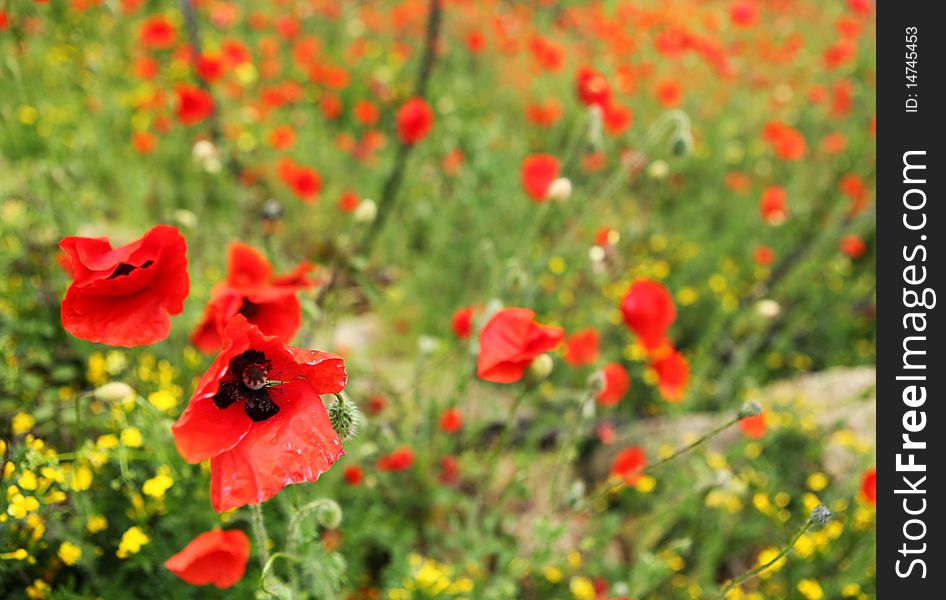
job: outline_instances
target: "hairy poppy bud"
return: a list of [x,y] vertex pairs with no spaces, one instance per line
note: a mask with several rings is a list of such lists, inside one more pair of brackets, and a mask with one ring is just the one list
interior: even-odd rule
[[117,403],[121,402],[134,396],[135,392],[128,384],[120,382],[111,382],[98,387],[94,392],[95,398],[106,402]]
[[674,156],[680,157],[689,155],[692,151],[694,142],[692,135],[688,129],[684,129],[672,138],[671,143],[671,151]]
[[365,223],[369,223],[374,221],[377,215],[377,205],[373,200],[367,199],[363,199],[358,205],[354,213],[354,219],[358,222]]
[[261,213],[261,218],[266,221],[276,221],[282,218],[283,212],[281,204],[276,199],[268,199],[263,205]]
[[553,360],[549,354],[543,353],[536,357],[531,364],[529,368],[529,376],[535,381],[540,381],[545,379],[552,373],[554,366]]
[[833,515],[827,507],[823,505],[817,505],[812,511],[810,517],[811,522],[819,526],[825,526],[833,517]]
[[762,408],[760,404],[754,401],[746,402],[741,408],[738,414],[738,418],[742,419],[759,416],[762,412]]
[[335,529],[340,526],[343,517],[342,510],[339,504],[333,500],[329,499],[322,499],[315,511],[316,519],[320,526],[329,529]]
[[554,202],[562,202],[566,201],[570,198],[572,191],[572,184],[568,178],[560,177],[552,181],[546,193],[546,198]]
[[336,399],[328,406],[328,414],[332,427],[342,440],[354,438],[358,432],[360,418],[360,414],[355,404],[350,401],[345,399],[343,395],[336,395]]

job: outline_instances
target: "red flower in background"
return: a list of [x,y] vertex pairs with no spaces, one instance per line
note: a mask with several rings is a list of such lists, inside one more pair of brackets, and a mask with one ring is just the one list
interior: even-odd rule
[[182,124],[187,125],[191,125],[204,120],[212,115],[214,111],[214,104],[213,99],[209,93],[201,88],[189,85],[180,85],[175,88],[175,92],[177,100],[177,115]]
[[243,577],[250,551],[250,543],[245,533],[235,530],[214,530],[203,533],[194,538],[188,545],[165,562],[164,566],[184,581],[192,585],[202,586],[211,584],[220,589],[225,589],[233,586]]
[[521,180],[523,188],[532,200],[537,203],[541,203],[545,201],[548,190],[553,181],[559,176],[560,168],[558,158],[548,154],[534,154],[524,160],[521,167]]
[[876,504],[876,467],[870,467],[863,475],[861,483],[860,492],[861,497],[870,504]]
[[763,412],[758,415],[742,418],[739,423],[740,428],[745,435],[750,438],[755,439],[761,438],[765,433],[767,429],[766,418],[766,414]]
[[671,108],[680,105],[683,99],[683,92],[682,87],[677,81],[663,81],[658,86],[656,90],[657,97],[660,104],[666,108]]
[[391,472],[407,470],[413,465],[415,457],[414,451],[409,446],[403,446],[378,459],[377,464],[377,468],[382,471],[387,471]]
[[758,13],[756,6],[752,2],[745,0],[737,0],[730,5],[729,12],[731,22],[738,27],[747,28],[753,25],[757,21]]
[[667,331],[676,318],[676,310],[672,297],[669,292],[662,284],[649,280],[638,280],[632,284],[622,302],[621,309],[625,324],[632,330],[646,349],[652,351],[658,347],[664,342]]
[[438,478],[443,484],[450,484],[455,482],[459,479],[460,473],[459,462],[456,457],[449,455],[443,457],[440,462],[440,471]]
[[606,406],[617,404],[626,394],[630,387],[630,378],[628,372],[620,363],[614,362],[606,365],[601,369],[601,373],[604,379],[604,386],[597,396],[597,400],[599,404]]
[[758,245],[753,252],[753,258],[756,263],[761,266],[769,266],[775,261],[775,252],[770,247],[763,245]]
[[840,249],[844,254],[853,260],[863,257],[866,250],[866,246],[865,243],[861,237],[855,234],[850,234],[844,236],[840,242]]
[[170,316],[183,311],[183,302],[189,291],[185,239],[174,226],[158,225],[133,242],[114,249],[106,238],[65,237],[58,246],[65,252],[63,263],[73,280],[61,304],[61,318],[64,329],[74,336],[93,342],[128,347],[150,344],[166,339],[170,330]]
[[456,310],[453,314],[451,324],[453,332],[458,339],[466,339],[471,335],[472,329],[472,323],[473,317],[476,311],[476,307],[465,307]]
[[565,362],[572,366],[576,367],[595,363],[598,357],[600,336],[595,329],[589,328],[574,333],[565,340],[564,355]]
[[143,22],[139,30],[139,39],[142,46],[146,48],[163,50],[171,48],[176,43],[176,31],[172,23],[165,17],[161,15],[156,15],[149,18]]
[[353,465],[345,468],[343,472],[344,479],[348,485],[355,487],[360,485],[363,479],[363,471],[358,465]]
[[762,218],[767,224],[774,225],[780,225],[787,219],[788,215],[786,204],[786,191],[780,186],[769,186],[764,190],[760,201],[759,208]]
[[345,213],[351,213],[355,211],[360,203],[358,195],[353,192],[345,192],[339,199],[338,205],[340,210]]
[[600,73],[589,67],[580,67],[576,73],[576,90],[580,101],[587,106],[598,106],[603,109],[610,103],[611,97],[611,91],[610,86],[607,81]]
[[799,160],[805,156],[807,152],[807,146],[803,135],[795,129],[781,122],[770,122],[764,127],[763,134],[763,138],[781,159],[790,161]]
[[647,462],[645,452],[639,447],[635,446],[624,449],[617,453],[612,464],[611,472],[612,476],[621,478],[627,486],[631,486],[635,485],[642,475],[642,471],[646,466]]
[[450,408],[443,413],[440,419],[440,429],[447,433],[455,433],[461,429],[463,424],[462,416],[458,408]]
[[279,276],[273,274],[272,266],[260,252],[245,244],[234,242],[229,247],[227,279],[215,286],[201,322],[192,334],[191,342],[203,352],[212,352],[220,349],[224,331],[231,317],[238,314],[242,315],[267,335],[274,335],[289,341],[295,334],[301,322],[301,308],[296,294],[298,290],[312,285],[306,274],[313,268],[307,263],[302,263],[291,273]]
[[434,117],[433,112],[425,100],[419,97],[408,100],[399,110],[397,116],[397,129],[399,138],[403,144],[412,145],[424,139],[432,129]]
[[230,320],[224,333],[224,348],[201,379],[185,410],[172,428],[178,450],[185,459],[193,464],[210,458],[211,480],[210,495],[213,509],[222,512],[248,504],[262,503],[275,495],[288,484],[314,481],[344,454],[340,438],[333,429],[320,395],[342,392],[348,379],[343,359],[333,354],[288,346],[277,337],[265,335],[240,314]]
[[281,179],[302,202],[309,203],[313,202],[321,191],[322,185],[321,177],[315,169],[307,166],[297,164],[290,159],[284,158],[278,163],[278,173]]
[[689,366],[685,358],[676,350],[668,348],[664,355],[653,361],[651,366],[658,375],[658,388],[661,394],[667,401],[675,403],[682,400],[687,386],[689,382],[690,372]]
[[555,349],[562,340],[564,334],[561,328],[538,324],[534,320],[535,312],[525,308],[505,308],[497,312],[484,327],[480,335],[480,350],[478,359],[477,372],[481,379],[497,383],[512,383],[520,380],[531,363],[538,355]]

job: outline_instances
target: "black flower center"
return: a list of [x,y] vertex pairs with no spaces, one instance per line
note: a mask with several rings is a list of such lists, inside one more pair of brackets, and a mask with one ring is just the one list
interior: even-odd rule
[[262,352],[255,350],[249,350],[230,360],[229,368],[221,383],[218,391],[212,398],[218,408],[225,409],[238,401],[242,402],[245,413],[255,422],[265,421],[275,415],[280,410],[271,397],[271,388],[267,386],[272,365]]
[[252,302],[244,298],[242,302],[241,306],[238,312],[249,319],[256,315],[259,310],[260,306],[259,304]]
[[139,267],[126,263],[120,263],[109,277],[109,279],[115,279],[115,278],[128,275],[137,269],[144,269],[149,267],[153,264],[153,260],[148,260]]

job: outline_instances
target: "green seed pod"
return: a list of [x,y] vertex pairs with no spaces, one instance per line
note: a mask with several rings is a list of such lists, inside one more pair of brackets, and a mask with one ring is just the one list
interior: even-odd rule
[[823,505],[817,505],[812,511],[810,517],[811,521],[816,525],[820,527],[826,525],[833,517],[833,515],[827,507]]
[[737,416],[741,419],[758,416],[762,413],[762,407],[758,402],[753,401],[743,404]]
[[336,395],[336,399],[328,406],[328,415],[333,428],[343,441],[357,436],[360,419],[360,413],[354,403],[340,395]]

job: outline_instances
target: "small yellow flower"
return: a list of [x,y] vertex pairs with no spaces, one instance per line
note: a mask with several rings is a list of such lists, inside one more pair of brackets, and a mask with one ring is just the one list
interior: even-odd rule
[[122,559],[128,558],[131,555],[138,553],[142,547],[150,542],[150,537],[146,534],[137,526],[133,526],[123,533],[116,556]]
[[577,600],[595,600],[597,595],[593,583],[587,577],[575,576],[570,579],[569,588],[573,596]]
[[24,560],[28,558],[29,554],[27,550],[23,548],[19,548],[11,552],[0,553],[0,559],[5,560]]
[[27,433],[35,424],[35,418],[27,413],[19,412],[13,417],[12,424],[12,430],[14,435],[21,435]]
[[161,411],[167,412],[175,408],[178,402],[174,394],[165,390],[159,390],[148,395],[148,402]]
[[542,574],[550,583],[555,584],[561,581],[563,577],[562,571],[558,568],[554,566],[549,566],[542,567]]
[[72,480],[70,486],[73,492],[79,492],[87,490],[91,487],[93,476],[92,470],[88,466],[82,465],[75,469],[72,474]]
[[807,479],[807,485],[813,492],[819,492],[825,489],[828,484],[828,478],[826,474],[819,472],[810,475]]
[[19,493],[14,493],[10,501],[7,511],[9,515],[17,519],[24,519],[30,513],[39,509],[39,502],[35,497],[29,496],[24,496]]
[[117,437],[113,434],[103,434],[98,437],[96,441],[96,447],[100,449],[110,449],[115,448],[119,445],[119,441]]
[[50,591],[50,586],[42,580],[37,579],[29,586],[26,589],[27,596],[32,600],[42,600],[46,598],[46,593]]
[[92,534],[105,530],[108,526],[108,521],[103,515],[92,515],[88,517],[86,527],[88,532]]
[[804,579],[798,582],[797,588],[802,595],[808,600],[822,600],[824,597],[824,592],[820,585],[817,581],[810,579]]
[[67,565],[74,565],[82,557],[82,551],[80,547],[68,541],[62,543],[59,548],[57,554],[62,561]]
[[142,446],[143,442],[143,438],[140,430],[136,427],[128,427],[121,432],[121,442],[126,446],[132,448],[137,448]]
[[31,470],[24,470],[22,475],[18,478],[17,483],[23,490],[33,491],[37,489],[38,483],[36,476]]
[[[762,550],[757,557],[756,566],[759,567],[767,564],[773,560],[780,552],[778,548],[770,547]],[[786,561],[784,556],[774,563],[767,569],[759,574],[759,578],[766,579],[773,573],[781,569]]]
[[172,486],[174,482],[173,478],[169,476],[170,470],[167,466],[160,466],[156,476],[146,481],[142,487],[142,492],[147,495],[157,499],[163,498],[167,490]]

